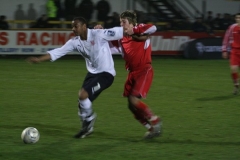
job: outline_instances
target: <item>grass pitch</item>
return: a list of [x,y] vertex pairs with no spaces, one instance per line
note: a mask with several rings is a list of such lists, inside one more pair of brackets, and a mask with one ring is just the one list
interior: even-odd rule
[[[240,159],[240,97],[232,95],[232,84],[227,60],[202,60],[168,59],[153,57],[153,64],[155,73],[153,83],[147,98],[144,100],[154,112],[163,118],[163,136],[150,140],[142,140],[145,129],[133,117],[127,107],[127,100],[122,97],[123,86],[127,73],[124,68],[124,61],[119,57],[114,57],[117,75],[112,86],[103,92],[93,104],[94,109],[98,115],[94,134],[84,139],[75,139],[71,137],[80,129],[79,118],[77,114],[77,105],[78,91],[86,74],[85,61],[79,57],[70,59],[64,58],[52,63],[47,61],[36,65],[27,64],[24,59],[0,58],[0,159],[5,160],[27,159],[42,160],[140,160],[184,160],[188,159],[197,160],[235,160]],[[20,137],[22,130],[29,126],[37,127],[41,135],[38,143],[31,145],[27,145],[22,142]]]

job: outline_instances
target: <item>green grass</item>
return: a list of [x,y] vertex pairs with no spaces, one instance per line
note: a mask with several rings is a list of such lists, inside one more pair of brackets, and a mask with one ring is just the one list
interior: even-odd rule
[[[144,100],[154,112],[163,118],[163,133],[162,137],[146,141],[142,139],[145,129],[133,117],[127,107],[127,100],[122,97],[123,86],[127,73],[124,69],[124,62],[121,58],[115,57],[115,63],[117,75],[112,86],[101,94],[99,98],[94,102],[93,106],[98,115],[94,134],[84,139],[75,139],[71,137],[80,129],[79,117],[77,115],[77,105],[78,91],[86,74],[85,63],[82,59],[78,57],[74,59],[61,59],[53,63],[47,62],[35,65],[28,64],[22,59],[0,59],[0,160],[28,159],[41,160],[145,160],[215,160],[235,160],[240,159],[240,96],[232,96],[232,83],[229,72],[228,61],[222,60],[197,60],[153,58],[153,62],[155,74],[153,83],[147,98]],[[27,145],[22,142],[20,137],[22,130],[29,126],[37,127],[41,135],[39,142],[32,145]]]

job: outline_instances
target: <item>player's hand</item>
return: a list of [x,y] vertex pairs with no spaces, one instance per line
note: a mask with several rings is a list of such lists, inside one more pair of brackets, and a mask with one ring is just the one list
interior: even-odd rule
[[151,36],[147,35],[132,35],[132,39],[136,41],[145,41]]
[[228,53],[227,52],[223,52],[222,55],[223,58],[226,59],[228,58]]
[[30,57],[26,59],[27,62],[32,63],[40,63],[40,59],[36,57]]
[[96,25],[95,24],[94,29],[103,29],[103,26],[100,24]]

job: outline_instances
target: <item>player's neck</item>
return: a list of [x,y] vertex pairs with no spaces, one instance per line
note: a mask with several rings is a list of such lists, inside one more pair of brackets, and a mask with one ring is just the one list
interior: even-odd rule
[[81,36],[80,34],[81,40],[87,40],[87,38],[88,30],[86,30]]

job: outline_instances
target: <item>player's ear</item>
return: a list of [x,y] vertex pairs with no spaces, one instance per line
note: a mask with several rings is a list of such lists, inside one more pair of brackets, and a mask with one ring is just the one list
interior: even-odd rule
[[85,24],[83,24],[83,28],[85,28],[86,30],[87,26],[86,24]]

